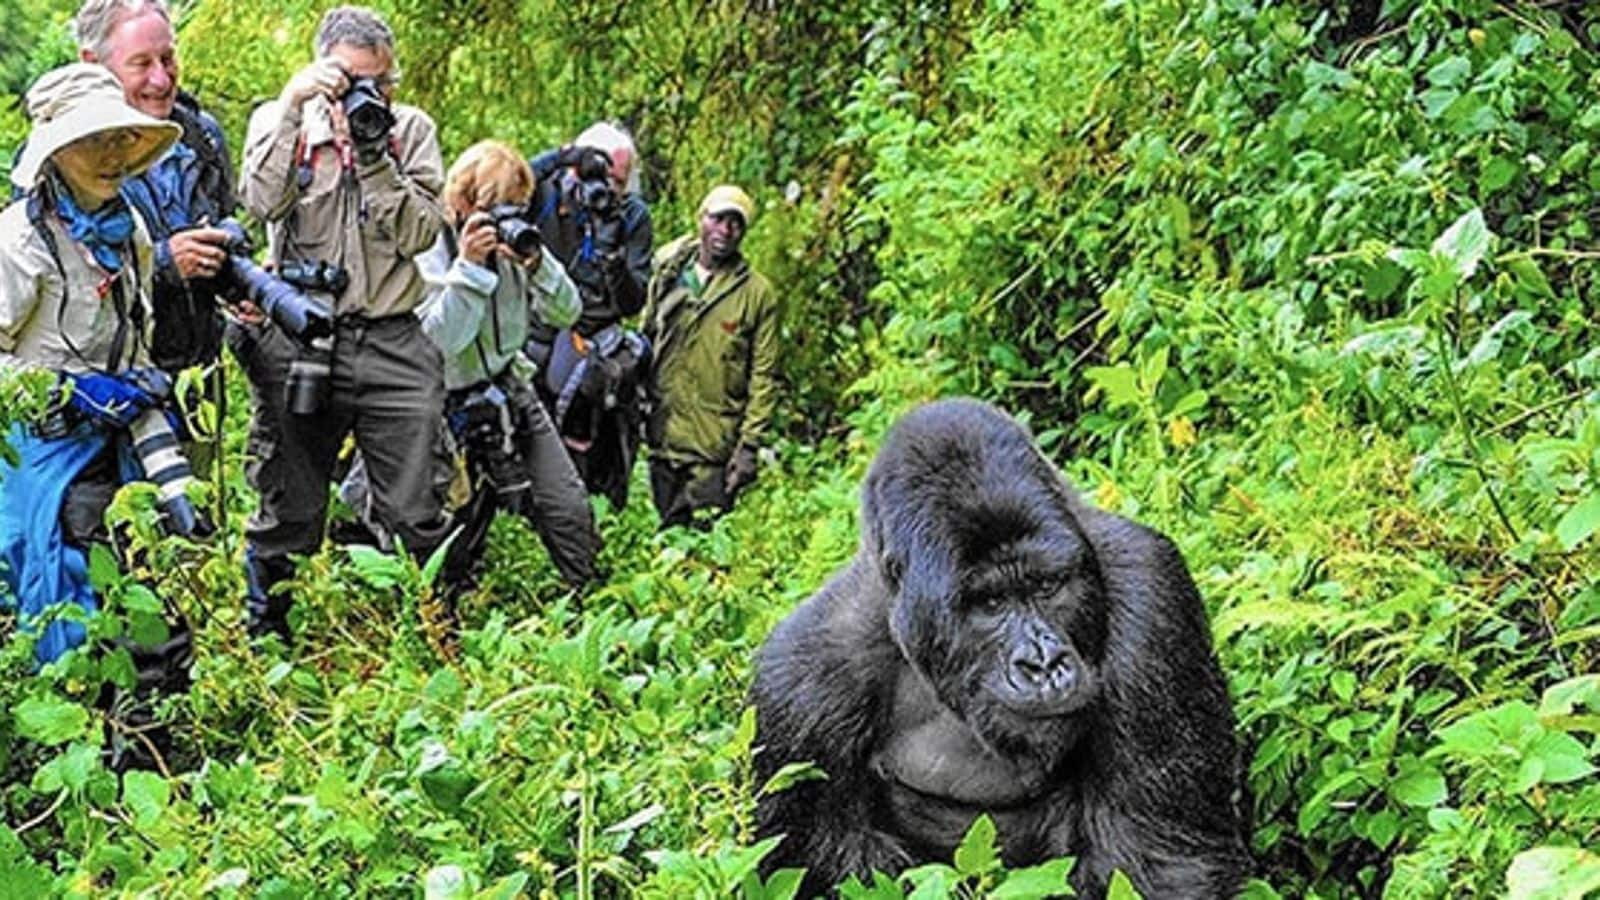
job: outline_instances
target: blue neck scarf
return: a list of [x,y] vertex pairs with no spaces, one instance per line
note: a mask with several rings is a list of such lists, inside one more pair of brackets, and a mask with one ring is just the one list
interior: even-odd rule
[[122,266],[122,259],[118,251],[131,237],[134,225],[130,210],[120,195],[111,199],[94,212],[85,212],[74,201],[67,186],[58,180],[54,186],[56,212],[65,224],[71,238],[87,248],[100,266],[110,273],[118,273]]

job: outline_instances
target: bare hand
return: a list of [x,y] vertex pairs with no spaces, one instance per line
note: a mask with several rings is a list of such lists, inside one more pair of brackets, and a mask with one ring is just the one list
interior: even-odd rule
[[285,86],[280,96],[281,101],[287,106],[298,107],[310,98],[319,94],[334,102],[345,93],[349,86],[349,79],[337,59],[323,58],[310,63],[295,74]]
[[214,277],[224,264],[227,257],[225,246],[229,236],[227,232],[217,228],[201,227],[173,233],[168,239],[169,252],[180,275],[184,280]]
[[493,220],[489,215],[479,212],[469,217],[463,227],[460,242],[460,255],[469,261],[479,265],[486,265],[489,257],[499,246],[497,232]]
[[245,324],[256,325],[266,321],[266,314],[251,300],[242,300],[231,307],[234,316],[241,322]]

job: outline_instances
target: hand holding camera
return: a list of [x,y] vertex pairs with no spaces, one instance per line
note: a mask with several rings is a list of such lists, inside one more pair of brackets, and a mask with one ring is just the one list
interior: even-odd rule
[[248,237],[237,220],[227,219],[212,228],[194,230],[219,232],[227,236],[223,245],[224,261],[217,274],[227,280],[229,291],[239,293],[262,310],[287,333],[302,341],[309,341],[332,334],[333,326],[331,315],[326,304],[305,292],[317,292],[338,295],[348,283],[348,277],[339,267],[324,263],[285,261],[281,272],[275,275],[257,266],[250,257],[251,248]]
[[297,108],[314,96],[321,95],[334,102],[343,96],[350,86],[350,81],[339,60],[331,58],[321,58],[310,63],[297,72],[285,86],[280,96],[281,101],[286,107]]
[[198,227],[176,232],[168,238],[168,251],[181,277],[186,280],[210,278],[216,275],[227,262],[228,251],[227,246],[231,237],[228,231],[214,227]]

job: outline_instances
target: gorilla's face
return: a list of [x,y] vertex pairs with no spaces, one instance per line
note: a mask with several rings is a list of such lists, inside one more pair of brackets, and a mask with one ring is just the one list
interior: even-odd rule
[[[943,701],[994,748],[1010,756],[1035,757],[1047,750],[1052,757],[1066,752],[1078,736],[1074,718],[1096,695],[1096,663],[1104,640],[1104,608],[1099,578],[1087,545],[1069,529],[1049,528],[1024,539],[998,544],[966,562],[952,612],[957,639],[944,660],[926,659],[926,669]],[[1038,760],[1049,766],[1058,760]]]

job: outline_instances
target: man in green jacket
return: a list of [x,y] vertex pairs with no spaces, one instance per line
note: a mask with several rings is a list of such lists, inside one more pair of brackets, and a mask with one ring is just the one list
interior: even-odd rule
[[775,401],[781,306],[767,279],[750,268],[739,247],[756,208],[752,199],[738,187],[724,184],[711,190],[700,206],[698,234],[685,235],[658,251],[644,311],[644,329],[654,348],[655,361],[651,378],[652,411],[647,429],[652,495],[664,527],[708,522],[694,517],[695,510],[728,511],[739,492],[757,477],[757,451],[769,425]]

